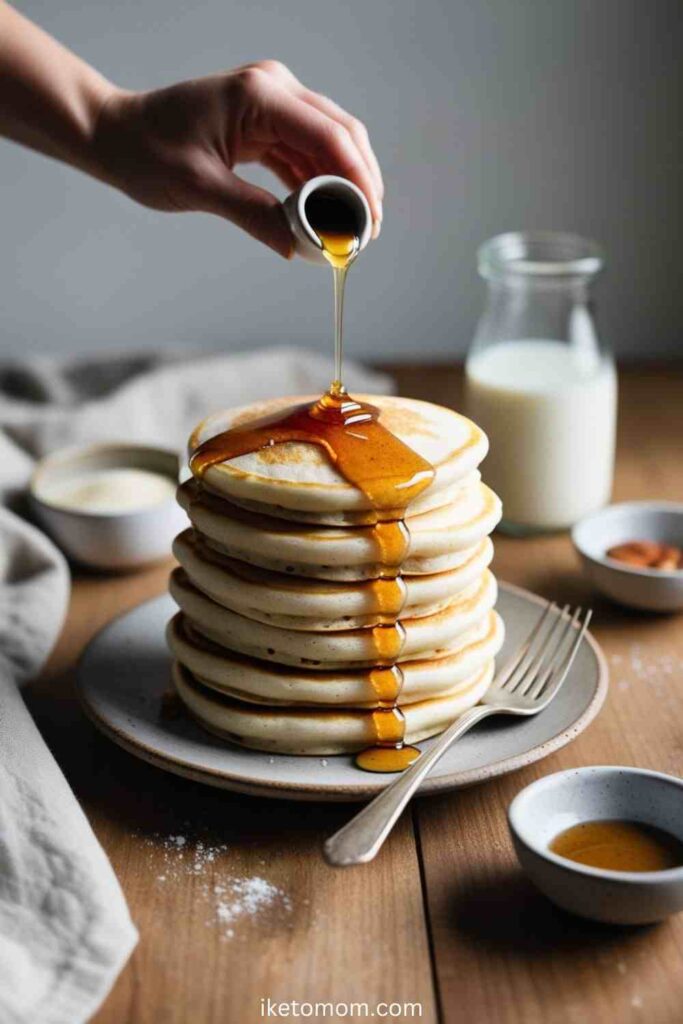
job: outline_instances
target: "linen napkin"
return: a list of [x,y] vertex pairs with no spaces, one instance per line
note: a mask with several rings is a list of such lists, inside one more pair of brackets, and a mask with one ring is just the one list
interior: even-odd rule
[[[66,781],[42,739],[22,699],[19,686],[38,672],[58,636],[68,602],[70,573],[62,555],[48,538],[10,509],[21,510],[34,459],[65,445],[101,440],[127,440],[175,446],[181,450],[193,425],[212,410],[279,395],[319,393],[332,379],[329,361],[302,350],[280,348],[222,357],[184,359],[178,354],[61,362],[45,359],[0,366],[0,501],[5,507],[0,508],[0,1021],[4,1024],[81,1024],[97,1010],[138,940],[115,875]],[[351,391],[387,392],[390,382],[386,377],[349,365],[344,376]]]

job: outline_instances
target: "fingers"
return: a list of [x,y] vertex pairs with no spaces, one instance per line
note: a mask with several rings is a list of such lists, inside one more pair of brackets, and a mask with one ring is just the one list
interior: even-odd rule
[[292,165],[279,157],[274,152],[263,154],[261,161],[262,165],[272,171],[288,189],[294,190],[306,180],[306,177],[295,170]]
[[260,160],[261,164],[271,170],[285,185],[288,189],[293,190],[316,175],[316,171],[311,162],[303,155],[282,144],[263,153]]
[[383,214],[384,185],[379,164],[370,143],[368,132],[363,123],[351,115],[329,98],[302,87],[300,97],[322,113],[335,120],[346,128],[362,156],[372,177],[379,203],[378,208],[378,216],[373,216],[373,238],[377,238],[380,231]]
[[272,131],[284,146],[306,158],[317,174],[338,174],[348,178],[361,188],[368,200],[374,222],[378,226],[382,217],[381,196],[383,192],[381,180],[371,168],[350,130],[343,124],[284,87],[269,89],[264,99]]
[[280,143],[278,146],[274,147],[273,152],[277,157],[289,165],[296,174],[300,176],[301,183],[315,176],[317,172],[313,162],[305,155],[284,144]]
[[305,87],[296,77],[291,70],[279,61],[266,60],[259,63],[260,67],[279,81],[301,99],[346,128],[360,151],[367,164],[380,200],[384,198],[384,185],[379,164],[370,142],[368,133],[364,124],[331,99]]
[[[202,206],[208,211],[223,216],[287,259],[293,255],[294,241],[280,202],[274,195],[240,178],[232,172],[226,172],[225,181],[211,186],[204,194]],[[276,173],[293,174],[292,170],[287,171],[285,163],[276,160],[277,168],[273,167]],[[287,187],[293,187],[293,178]]]
[[260,158],[261,164],[273,171],[282,182],[290,189],[294,189],[315,176],[317,172],[312,163],[303,155],[282,144],[278,144],[262,154]]
[[370,143],[368,132],[363,123],[348,113],[331,99],[306,88],[302,86],[299,95],[304,101],[344,126],[348,131],[364,159],[372,176],[378,197],[382,202],[384,195],[384,185],[379,164]]

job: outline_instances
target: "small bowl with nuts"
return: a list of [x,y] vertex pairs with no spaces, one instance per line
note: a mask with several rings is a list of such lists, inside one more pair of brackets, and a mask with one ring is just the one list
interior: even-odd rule
[[671,502],[636,501],[611,505],[582,519],[572,530],[572,539],[588,576],[596,588],[615,601],[634,608],[663,612],[683,610],[683,504]]

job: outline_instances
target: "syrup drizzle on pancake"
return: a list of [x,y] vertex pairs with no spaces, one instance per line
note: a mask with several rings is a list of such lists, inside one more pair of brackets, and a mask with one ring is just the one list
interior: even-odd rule
[[377,665],[368,674],[377,698],[377,707],[371,712],[376,745],[356,755],[356,764],[365,770],[387,772],[401,771],[420,755],[416,748],[404,746],[405,718],[397,703],[403,683],[403,673],[398,663],[405,641],[405,630],[399,619],[406,597],[406,586],[400,571],[410,546],[410,534],[404,517],[408,505],[433,482],[435,471],[430,464],[380,423],[377,407],[355,401],[347,393],[341,381],[341,320],[344,276],[358,249],[357,231],[326,201],[319,210],[306,208],[310,224],[318,231],[323,250],[335,273],[335,379],[327,392],[315,403],[296,406],[278,414],[234,427],[202,443],[190,456],[191,473],[200,481],[209,467],[284,442],[314,443],[322,447],[343,477],[366,495],[374,511],[369,518],[381,568],[380,576],[371,583],[379,611],[378,622],[371,627]]
[[379,611],[379,621],[371,628],[377,663],[369,675],[379,706],[371,713],[376,745],[383,750],[381,757],[374,747],[360,753],[355,760],[358,766],[371,771],[401,771],[420,754],[416,749],[404,747],[405,719],[397,703],[404,675],[398,663],[405,639],[405,631],[399,619],[406,595],[406,587],[399,571],[410,545],[410,534],[404,520],[406,507],[433,481],[434,468],[380,423],[378,408],[354,400],[344,392],[335,394],[330,390],[315,403],[296,406],[276,415],[240,425],[207,440],[191,455],[190,464],[194,476],[200,480],[210,466],[277,444],[295,441],[317,444],[323,448],[344,478],[359,488],[368,498],[374,510],[372,529],[383,574],[371,584]]

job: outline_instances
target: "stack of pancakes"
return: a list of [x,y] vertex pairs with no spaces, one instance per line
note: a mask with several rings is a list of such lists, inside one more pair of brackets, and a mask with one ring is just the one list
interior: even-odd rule
[[[315,444],[288,441],[214,466],[179,488],[179,500],[193,524],[175,542],[174,551],[180,565],[171,577],[171,592],[181,610],[168,626],[176,690],[193,716],[207,729],[239,744],[271,752],[324,755],[356,751],[375,743],[373,712],[379,701],[370,677],[377,660],[372,627],[382,620],[378,591],[371,582],[381,574],[381,554],[370,522],[373,514],[367,496],[341,477],[323,450]],[[396,609],[406,637],[398,660],[405,679],[397,702],[405,717],[405,742],[415,742],[442,731],[454,718],[479,701],[492,679],[494,658],[502,643],[503,625],[495,611],[496,583],[488,568],[493,551],[489,535],[501,517],[500,501],[481,481],[477,467],[487,452],[486,436],[465,417],[429,403],[394,397],[367,398],[380,409],[380,422],[435,467],[434,481],[405,512],[411,540],[402,566],[404,606]],[[281,399],[216,415],[201,423],[190,439],[191,450],[218,433],[307,400]]]

